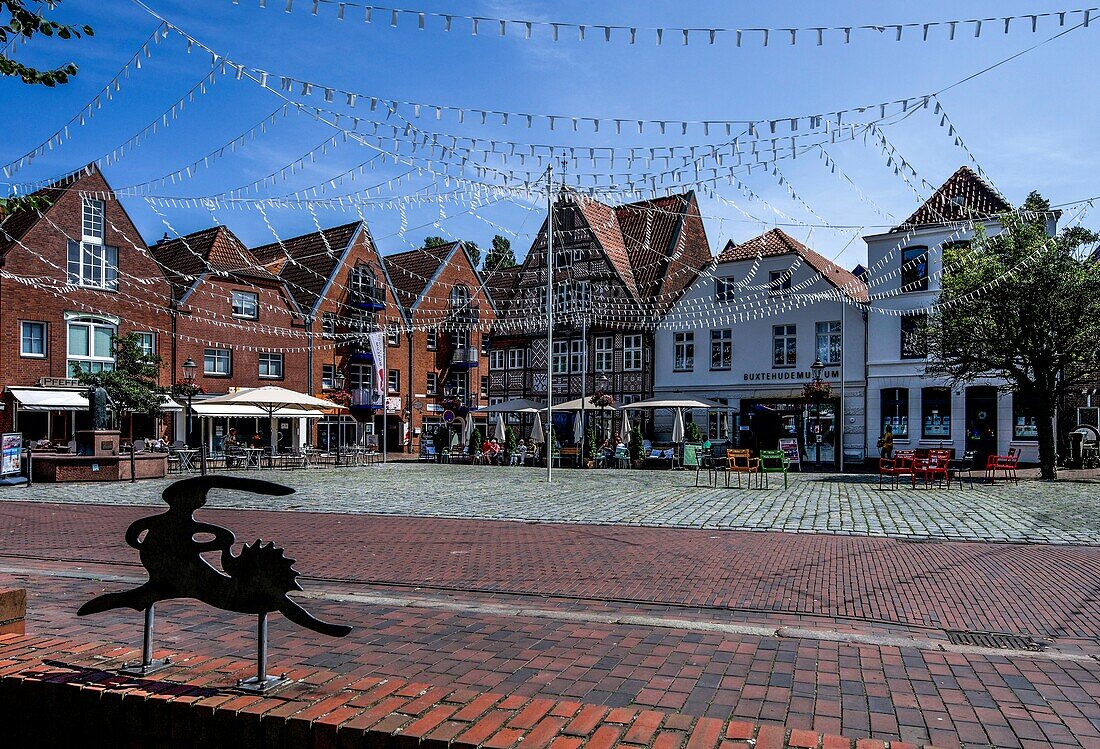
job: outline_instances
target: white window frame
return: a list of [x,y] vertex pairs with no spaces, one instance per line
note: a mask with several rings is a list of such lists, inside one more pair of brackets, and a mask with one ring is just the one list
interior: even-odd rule
[[[283,353],[279,352],[260,352],[258,356],[258,377],[261,379],[283,379],[285,371],[285,362]],[[268,371],[265,373],[265,366]]]
[[641,371],[643,367],[643,352],[644,348],[643,341],[643,336],[640,334],[626,334],[623,338],[623,371]]
[[715,283],[714,302],[718,304],[723,304],[735,301],[736,297],[736,280],[732,277],[715,277]]
[[519,370],[525,368],[526,350],[523,348],[509,348],[507,351],[507,368],[510,370]]
[[457,370],[450,373],[448,384],[452,387],[454,396],[459,399],[464,399],[467,393],[469,380],[467,371],[459,371]]
[[613,336],[598,336],[595,340],[595,372],[612,372],[614,368],[614,340]]
[[[818,360],[827,365],[839,365],[843,356],[842,326],[841,321],[820,321],[815,323],[815,354]],[[832,355],[834,342],[837,355],[834,359]],[[822,354],[823,350],[827,353],[823,358]]]
[[97,242],[90,242],[70,240],[68,243],[66,265],[67,283],[88,288],[116,291],[118,287],[118,248]]
[[333,364],[322,364],[321,371],[322,389],[325,390],[335,389],[335,380],[336,366]]
[[396,393],[400,392],[400,369],[389,369],[387,373],[387,393]]
[[[93,372],[110,371],[114,369],[115,361],[113,346],[110,342],[112,336],[117,336],[117,325],[101,318],[83,316],[70,319],[67,324],[66,336],[67,346],[67,355],[66,370],[70,375],[73,371],[73,364],[81,365],[81,370]],[[72,331],[74,327],[85,328],[88,346],[88,354],[74,354],[71,349]],[[102,330],[109,332],[108,343],[108,350],[106,354],[96,352],[96,332]]]
[[82,203],[82,216],[81,239],[84,242],[103,244],[105,239],[105,201],[99,200],[83,196]]
[[434,395],[438,394],[439,390],[438,373],[434,372],[428,372],[426,375],[426,395]]
[[689,372],[694,370],[694,331],[679,331],[674,334],[674,358],[673,371],[680,372]]
[[552,374],[568,374],[570,348],[570,344],[568,340],[556,340],[553,342],[552,365]]
[[[782,369],[797,367],[797,326],[793,324],[773,325],[772,369]],[[783,341],[784,363],[777,363],[775,358],[776,350],[776,345],[779,341]]]
[[733,346],[732,329],[726,328],[724,329],[711,329],[710,334],[710,371],[727,371],[732,369]]
[[330,312],[322,312],[322,338],[335,339],[336,337],[336,328],[337,314]]
[[391,347],[396,347],[400,345],[400,333],[396,326],[393,326],[387,329],[387,345]]
[[[232,316],[236,318],[255,320],[259,320],[259,298],[257,293],[240,290],[233,290],[230,297],[232,312]],[[251,307],[251,313],[247,310]]]
[[[136,334],[138,338],[138,345],[146,356],[155,356],[157,353],[157,336],[155,332],[147,331],[137,331]],[[150,345],[145,345],[146,341]]]
[[582,338],[569,340],[569,362],[570,372],[575,373],[582,373],[587,371],[587,353],[586,340]]
[[[39,321],[21,321],[20,326],[20,356],[27,358],[38,358],[43,359],[48,357],[48,323]],[[33,340],[33,337],[29,339],[27,333],[28,326],[38,326],[41,333],[40,339],[41,345],[41,352],[32,352],[27,350],[27,344],[28,340]]]
[[503,370],[505,367],[505,350],[501,349],[493,349],[489,351],[489,368],[492,370]]
[[438,331],[434,328],[426,330],[426,349],[430,351],[434,351],[438,349]]
[[[209,377],[227,377],[232,375],[232,350],[227,348],[213,347],[204,348],[203,363],[203,375]],[[224,360],[226,364],[226,371],[219,371],[217,364]],[[212,359],[215,364],[215,368],[211,369],[207,366]]]
[[769,288],[769,294],[774,295],[781,295],[790,292],[792,288],[793,268],[780,271],[770,271],[768,284]]

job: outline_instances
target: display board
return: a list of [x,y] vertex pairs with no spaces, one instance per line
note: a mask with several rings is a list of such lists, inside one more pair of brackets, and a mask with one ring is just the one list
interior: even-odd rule
[[22,441],[22,433],[4,433],[0,439],[0,476],[7,476],[21,473]]
[[797,438],[781,438],[779,441],[779,450],[785,454],[792,466],[797,466],[801,471],[800,450]]

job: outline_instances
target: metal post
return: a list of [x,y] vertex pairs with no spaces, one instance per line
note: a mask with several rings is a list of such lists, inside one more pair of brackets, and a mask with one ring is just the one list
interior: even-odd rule
[[206,418],[202,417],[200,420],[200,438],[201,442],[200,447],[200,475],[205,476],[207,473],[207,456],[206,433]]
[[381,438],[382,462],[384,466],[387,461],[387,456],[388,410],[387,406],[388,390],[388,370],[387,366],[388,348],[388,331],[386,331],[386,335],[383,340],[382,353],[382,361],[381,374],[383,381],[380,385],[382,393],[382,433]]
[[[131,475],[130,482],[133,483],[136,481],[136,469],[135,444],[131,433],[131,441],[130,464]],[[131,431],[132,433],[132,425],[131,427]]]
[[847,309],[846,304],[842,303],[841,308],[841,381],[841,392],[839,412],[839,445],[840,453],[839,470],[842,475],[845,469],[844,460],[844,450],[846,391],[846,370],[845,366],[846,358],[846,319]]
[[242,691],[255,694],[263,694],[277,687],[287,683],[286,675],[272,676],[267,674],[268,613],[264,612],[257,615],[257,626],[256,631],[257,641],[256,672],[254,677],[238,681],[237,687]]
[[145,676],[165,667],[171,663],[171,659],[167,657],[155,660],[153,658],[153,639],[155,614],[154,603],[144,610],[144,622],[142,652],[142,659],[140,664],[124,664],[120,671],[128,675]]
[[547,277],[546,282],[547,338],[547,409],[546,440],[547,482],[552,483],[553,433],[553,405],[552,401],[553,361],[553,300],[552,296],[553,268],[554,199],[553,194],[553,167],[551,162],[547,170],[547,198],[548,212],[546,258]]
[[581,390],[581,417],[582,429],[580,449],[579,467],[584,467],[585,451],[585,446],[587,435],[585,400],[586,394],[587,360],[587,317],[583,306],[586,302],[587,283],[579,284],[582,291],[580,295],[582,308],[582,367]]

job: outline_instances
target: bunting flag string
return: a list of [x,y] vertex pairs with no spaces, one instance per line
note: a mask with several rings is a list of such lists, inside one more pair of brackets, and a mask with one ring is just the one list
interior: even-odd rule
[[3,165],[0,169],[7,179],[39,157],[54,150],[69,140],[75,128],[83,126],[102,108],[104,103],[113,101],[115,94],[121,92],[122,80],[130,77],[131,72],[142,69],[142,59],[152,59],[152,47],[157,45],[167,36],[168,25],[162,21],[139,48],[101,90],[60,128],[35,147],[21,156]]
[[[1060,27],[1078,19],[1087,28],[1100,8],[1089,8],[992,17],[914,22],[802,27],[717,27],[679,26],[653,27],[508,18],[493,16],[470,15],[382,6],[343,0],[299,0],[299,5],[307,5],[312,16],[319,16],[321,6],[335,11],[335,18],[340,21],[359,19],[363,23],[397,29],[403,22],[423,31],[456,32],[460,24],[474,36],[510,37],[527,40],[547,37],[556,43],[566,39],[635,45],[649,38],[657,47],[666,43],[687,46],[694,40],[702,45],[731,44],[736,47],[769,47],[802,45],[823,46],[828,43],[847,45],[862,37],[891,40],[897,42],[913,40],[924,42],[940,39],[952,41],[962,38],[978,39],[984,35],[1007,35],[1014,31],[1033,34],[1053,23]],[[288,15],[293,12],[296,0],[274,0]],[[258,0],[259,8],[268,8],[268,0]]]

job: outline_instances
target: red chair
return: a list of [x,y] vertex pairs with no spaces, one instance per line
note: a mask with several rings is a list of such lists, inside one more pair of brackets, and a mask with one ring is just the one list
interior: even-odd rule
[[927,488],[931,488],[932,483],[938,480],[946,482],[949,489],[950,485],[950,476],[948,470],[948,461],[937,456],[930,456],[926,458],[918,458],[913,461],[912,485],[915,489],[918,476],[922,478]]
[[1011,479],[1018,485],[1018,477],[1017,472],[1020,455],[1016,448],[1010,448],[1008,455],[988,455],[985,471],[986,480],[991,484],[995,483],[996,475],[997,471],[1002,471],[1006,480]]

